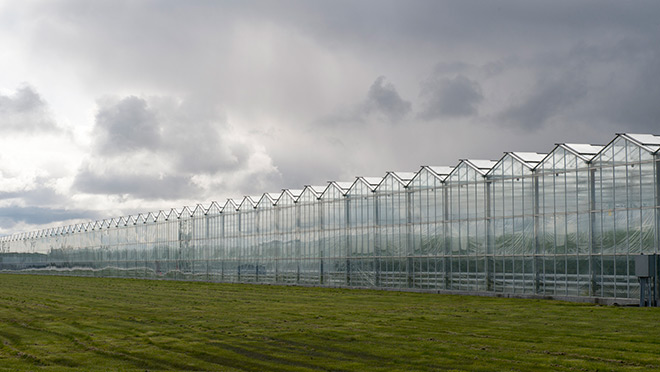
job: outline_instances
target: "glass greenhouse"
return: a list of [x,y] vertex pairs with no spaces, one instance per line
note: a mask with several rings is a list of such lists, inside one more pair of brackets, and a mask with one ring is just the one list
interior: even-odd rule
[[424,166],[416,172],[388,172],[383,178],[358,177],[352,182],[333,182],[321,187],[312,186],[218,204],[117,218],[0,237],[0,271],[9,272],[63,273],[69,275],[186,279],[191,280],[420,289],[577,297],[638,299],[640,283],[635,275],[634,256],[658,253],[660,243],[660,136],[643,134],[619,134],[608,145],[558,144],[549,153],[507,152],[500,160],[461,160],[454,166]]

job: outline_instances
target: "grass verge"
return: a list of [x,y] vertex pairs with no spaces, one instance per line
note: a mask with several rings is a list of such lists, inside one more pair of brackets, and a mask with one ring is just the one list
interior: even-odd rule
[[473,371],[513,370],[518,371],[592,371],[660,369],[660,309],[611,307],[542,300],[507,299],[381,291],[122,279],[21,275],[0,275],[0,370],[141,370],[309,371],[313,370],[354,371],[468,370]]

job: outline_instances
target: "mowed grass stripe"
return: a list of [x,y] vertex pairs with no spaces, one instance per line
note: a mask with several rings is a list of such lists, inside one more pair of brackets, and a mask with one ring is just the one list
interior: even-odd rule
[[621,308],[551,301],[510,299],[379,291],[235,284],[0,274],[0,370],[142,370],[311,371],[511,370],[532,371],[660,370],[660,310],[649,308]]

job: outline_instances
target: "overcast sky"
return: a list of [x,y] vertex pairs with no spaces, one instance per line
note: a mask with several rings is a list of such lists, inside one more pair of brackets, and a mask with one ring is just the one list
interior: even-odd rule
[[499,159],[504,151],[550,151],[557,142],[605,144],[619,132],[660,134],[660,2],[656,1],[264,1],[0,1],[0,234],[152,211],[271,192],[363,176],[383,176],[386,171],[417,171],[420,165],[455,165],[461,158]]

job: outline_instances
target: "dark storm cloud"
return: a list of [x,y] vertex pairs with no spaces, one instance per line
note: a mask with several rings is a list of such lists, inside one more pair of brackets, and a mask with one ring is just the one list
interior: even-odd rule
[[435,78],[436,80],[438,76],[448,76],[455,75],[464,74],[475,71],[477,68],[469,63],[461,61],[452,61],[450,62],[440,62],[436,64],[433,70],[433,75],[427,79],[431,80]]
[[86,210],[70,210],[58,208],[47,208],[35,206],[10,206],[6,207],[0,207],[0,228],[11,228],[22,222],[32,225],[41,225],[61,221],[75,219],[80,219],[89,220],[101,217],[97,212]]
[[112,154],[123,153],[143,149],[150,150],[157,149],[161,144],[159,125],[154,114],[150,111],[145,100],[134,96],[130,96],[121,100],[115,104],[105,105],[101,107],[96,115],[96,134],[97,146],[95,150],[102,154]]
[[174,163],[177,171],[196,173],[211,173],[221,170],[234,169],[244,164],[249,155],[249,150],[240,144],[231,141],[229,128],[224,117],[211,109],[215,103],[195,102],[192,98],[181,102],[169,97],[154,97],[149,99],[130,96],[111,103],[102,102],[96,116],[95,135],[97,146],[97,154],[101,157],[123,156],[129,164],[131,156],[137,153],[149,153],[161,159],[168,159]]
[[520,0],[510,0],[491,2],[458,1],[454,2],[438,1],[417,1],[413,4],[399,1],[346,1],[327,2],[318,1],[258,2],[249,4],[244,9],[255,15],[268,17],[278,22],[290,24],[313,36],[318,42],[332,48],[348,45],[362,50],[364,54],[376,52],[379,56],[384,52],[393,58],[408,59],[416,56],[407,54],[395,55],[402,50],[416,50],[416,55],[424,55],[422,48],[445,50],[453,56],[467,49],[504,54],[521,52],[538,51],[580,39],[624,34],[657,32],[658,3],[650,0],[636,2],[635,6],[617,1],[579,1],[564,0],[549,2],[532,2]]
[[609,108],[614,121],[634,126],[635,129],[656,134],[660,133],[660,54],[657,50],[654,56],[640,66],[639,73],[632,81],[627,92],[624,92],[616,97]]
[[126,195],[148,200],[161,199],[175,199],[199,193],[201,190],[190,182],[190,177],[186,175],[178,176],[161,176],[157,175],[128,173],[118,168],[112,168],[104,172],[100,173],[94,171],[92,166],[87,164],[76,176],[74,188],[82,192],[93,194]]
[[385,81],[385,76],[379,76],[371,86],[367,94],[367,99],[363,106],[363,110],[365,114],[376,114],[385,118],[390,122],[395,123],[400,121],[413,110],[411,103],[402,99],[395,87],[392,83]]
[[423,103],[421,112],[419,113],[420,117],[426,120],[430,120],[447,116],[469,116],[477,114],[478,110],[478,106],[484,99],[480,84],[462,75],[459,75],[453,78],[444,78],[432,77],[422,83],[421,97],[424,103]]
[[537,129],[545,125],[548,120],[574,107],[588,93],[586,82],[580,76],[568,75],[555,78],[542,78],[523,99],[523,101],[512,106],[499,115],[499,119],[504,122],[509,122],[526,129]]
[[39,179],[34,182],[34,184],[31,189],[18,191],[0,191],[0,200],[15,199],[19,199],[28,205],[56,205],[61,204],[64,200],[68,200],[68,198],[59,194],[51,187],[43,183],[44,180]]
[[624,39],[616,43],[600,46],[591,46],[579,45],[572,52],[571,57],[585,61],[585,65],[589,66],[588,71],[596,71],[603,70],[607,71],[607,76],[591,76],[593,88],[588,93],[592,98],[591,103],[582,109],[584,115],[608,123],[613,127],[619,126],[618,131],[632,131],[652,133],[658,133],[658,117],[660,117],[660,45],[657,41],[660,36],[660,29],[655,38],[646,38]]
[[[314,121],[313,115],[321,116],[338,105],[322,89],[337,85],[354,92],[363,87],[365,73],[377,73],[396,78],[397,87],[414,84],[434,65],[442,70],[435,88],[417,102],[410,102],[393,93],[384,82],[376,84],[364,112],[379,113],[385,121],[404,120],[410,125],[415,124],[404,113],[413,106],[420,109],[419,117],[428,120],[452,117],[457,118],[486,114],[482,107],[489,106],[487,79],[508,70],[511,80],[501,93],[513,97],[502,107],[494,108],[501,116],[489,114],[488,121],[495,119],[517,124],[541,125],[571,109],[568,98],[584,98],[584,87],[570,85],[560,77],[547,79],[548,87],[520,87],[520,71],[537,71],[542,75],[543,59],[556,58],[577,44],[590,46],[628,38],[658,40],[659,4],[642,0],[634,6],[616,1],[552,2],[502,1],[490,3],[419,1],[412,4],[396,1],[342,1],[329,3],[320,1],[248,2],[101,2],[91,7],[86,1],[68,1],[38,8],[50,22],[39,22],[39,30],[44,36],[40,51],[74,56],[82,73],[90,75],[88,81],[102,81],[106,87],[195,92],[206,94],[229,104],[237,110],[266,112],[287,122],[281,128],[293,133],[306,123],[341,121],[359,123],[352,113],[339,113],[333,118]],[[648,121],[655,113],[652,109],[653,100],[646,95],[630,104],[649,102],[630,110],[630,119]],[[316,52],[336,58],[336,65],[317,64]],[[626,69],[634,54],[608,67],[612,70]],[[340,69],[347,56],[363,65],[359,68]],[[587,97],[596,85],[587,79]],[[484,69],[478,77],[474,74],[474,65]],[[607,102],[593,102],[594,106],[606,107]],[[392,98],[389,106],[383,101]],[[305,41],[288,44],[290,40]]]
[[540,54],[529,60],[517,62],[516,67],[533,75],[533,84],[518,84],[510,89],[512,98],[510,105],[494,117],[501,125],[512,124],[517,127],[535,130],[560,120],[576,127],[581,126],[585,130],[606,130],[612,133],[625,131],[657,133],[657,118],[660,113],[660,46],[651,35],[588,43],[580,42],[551,54]]
[[396,124],[401,122],[409,116],[412,111],[412,103],[402,98],[393,83],[386,81],[386,77],[380,75],[371,85],[366,93],[366,97],[356,104],[350,107],[342,107],[335,113],[322,117],[318,122],[325,125],[364,125],[370,121],[385,122],[391,124]]
[[0,94],[0,131],[9,132],[22,132],[51,131],[55,130],[56,126],[49,113],[47,104],[33,87],[26,85],[18,88],[12,95],[4,95]]

